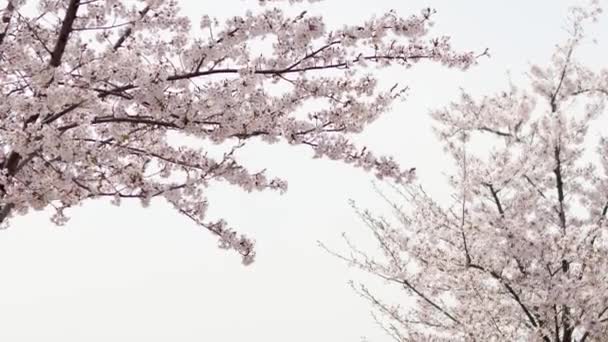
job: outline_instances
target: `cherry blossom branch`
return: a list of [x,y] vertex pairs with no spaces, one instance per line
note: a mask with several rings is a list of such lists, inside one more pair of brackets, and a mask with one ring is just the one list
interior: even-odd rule
[[[325,50],[333,46],[341,43],[341,41],[333,41],[317,49],[303,57],[303,58],[284,69],[285,70],[291,70],[299,65],[306,60],[314,57]],[[280,73],[283,74],[284,72]]]
[[[76,16],[80,2],[80,0],[70,0],[66,12],[57,40],[56,44],[51,54],[51,59],[48,65],[55,67],[59,66],[70,34],[72,30],[72,26],[76,18]],[[7,175],[14,176],[17,170],[17,167],[21,158],[20,154],[13,151],[11,152],[7,161],[7,163],[2,167],[7,170]],[[0,222],[4,221],[14,206],[14,203],[6,203],[2,208],[0,212]],[[10,1],[7,7],[12,14],[13,7]],[[33,116],[35,121],[39,115],[35,115]],[[28,121],[33,117],[31,117],[23,124],[27,125]],[[2,39],[5,38],[3,34]],[[72,111],[71,109],[66,112]]]
[[[288,74],[295,74],[305,72],[324,70],[345,68],[350,65],[357,62],[361,59],[365,60],[376,61],[384,59],[389,60],[398,60],[406,62],[410,60],[429,59],[437,56],[427,55],[395,56],[370,56],[360,57],[351,61],[330,64],[318,66],[311,66],[296,68],[302,61],[297,62],[292,66],[280,69],[257,69],[252,71],[253,74],[259,75],[274,76]],[[243,70],[234,68],[226,68],[222,69],[212,69],[200,71],[196,71],[168,76],[165,80],[169,82],[190,79],[194,79],[199,77],[222,74],[238,74]],[[112,95],[122,96],[122,92],[138,88],[139,86],[135,84],[129,84],[127,85],[119,86],[113,89],[107,90],[108,89],[95,88],[94,90],[99,92],[101,98]]]
[[[419,324],[434,328],[447,328],[447,326],[434,322],[419,320],[407,319],[399,314],[398,311],[384,303],[370,292],[364,285],[360,285],[360,289],[354,289],[366,299],[372,302],[376,307],[380,308],[381,312],[391,317],[395,321],[399,322],[406,330],[412,324]],[[354,285],[351,281],[351,287],[355,288]]]
[[[131,36],[133,28],[129,26],[119,38],[114,45],[113,48],[114,51],[118,50],[126,40],[128,38]],[[141,19],[149,12],[150,8],[149,4],[148,6],[144,7],[140,12],[140,19]]]
[[488,127],[480,127],[479,130],[495,134],[502,137],[512,137],[512,134],[506,132],[502,132],[498,130],[493,129]]
[[[246,191],[270,189],[284,191],[287,183],[279,179],[266,179],[263,172],[252,173],[229,154],[219,164],[197,149],[189,147],[172,148],[167,141],[168,133],[184,133],[200,140],[202,144],[244,143],[255,137],[268,144],[285,139],[291,145],[308,145],[318,156],[341,161],[401,182],[410,182],[414,176],[413,170],[405,171],[391,158],[377,156],[352,144],[346,135],[358,132],[388,110],[401,93],[397,90],[381,91],[369,63],[379,66],[398,65],[408,67],[423,59],[463,70],[475,63],[476,56],[470,52],[458,53],[453,50],[447,37],[426,40],[431,10],[403,19],[391,11],[359,25],[350,25],[328,33],[322,17],[288,16],[280,8],[268,9],[258,14],[248,13],[226,23],[217,37],[192,37],[189,24],[173,1],[151,3],[140,11],[119,1],[105,7],[101,1],[46,1],[33,19],[24,14],[12,19],[18,24],[0,28],[4,50],[0,76],[3,86],[0,103],[10,109],[2,123],[4,149],[7,153],[0,176],[2,188],[0,221],[5,222],[12,209],[21,214],[32,208],[54,207],[57,212],[52,221],[59,224],[66,220],[63,210],[97,194],[139,198],[145,206],[149,197],[164,189],[165,179],[183,171],[190,183],[162,194],[177,210],[220,234],[222,247],[235,249],[250,261],[252,244],[221,224],[205,222],[204,190],[212,179],[226,181]],[[250,41],[266,37],[278,40],[270,55],[259,55],[250,49]],[[308,102],[323,100],[323,107],[301,119],[297,113]],[[271,95],[266,81],[289,82],[282,95]],[[9,1],[2,23],[8,23],[21,2]],[[200,23],[203,28],[216,22],[208,17]],[[147,174],[152,164],[161,168],[157,173]],[[136,30],[144,39],[130,39]],[[45,16],[56,16],[58,20],[38,20]],[[115,31],[117,40],[113,43],[107,40]],[[88,39],[94,35],[99,44],[91,44]],[[128,40],[130,49],[121,49]]]
[[394,280],[399,282],[406,288],[413,292],[434,308],[436,309],[452,321],[459,325],[463,324],[451,314],[428,297],[413,286],[411,283],[404,279],[399,280]]
[[49,48],[46,43],[40,36],[38,32],[37,28],[31,26],[28,19],[26,18],[22,18],[22,16],[17,12],[18,16],[19,14],[19,19],[24,19],[20,21],[24,23],[33,36],[40,44],[46,52],[50,55],[52,55],[52,51]]
[[488,183],[484,183],[484,184],[490,191],[497,208],[498,211],[502,218],[503,217],[504,219],[504,211],[501,203],[498,197],[498,191],[495,190],[492,184]]
[[73,24],[76,18],[77,12],[80,4],[80,0],[70,0],[67,7],[65,16],[62,23],[61,29],[57,38],[56,43],[51,55],[51,59],[49,63],[52,67],[59,67],[62,58],[68,41],[69,36],[72,31]]
[[8,32],[10,23],[15,9],[13,2],[13,0],[8,0],[7,5],[3,11],[2,18],[2,25],[4,26],[4,30],[0,33],[0,46],[3,44],[5,37]]
[[538,327],[538,324],[534,316],[530,310],[523,302],[520,297],[510,284],[504,280],[504,278],[494,271],[488,271],[483,267],[479,265],[475,264],[471,264],[470,268],[479,270],[490,275],[493,278],[499,281],[503,285],[510,295],[510,296],[518,305],[524,313],[530,323],[534,327]]
[[[2,169],[5,170],[8,177],[12,177],[16,175],[18,165],[22,158],[21,155],[13,151],[8,156],[4,161],[2,165]],[[4,221],[14,207],[14,203],[5,203],[0,210],[0,223]],[[3,193],[2,195],[6,194],[6,190],[3,185],[0,185],[0,189]]]
[[[446,210],[411,184],[404,186],[406,196],[399,201],[391,201],[392,208],[397,208],[395,220],[399,227],[391,227],[382,216],[364,217],[364,223],[370,226],[379,244],[384,259],[372,257],[363,250],[351,248],[351,258],[344,259],[375,276],[399,279],[416,279],[416,286],[425,294],[432,293],[431,299],[451,297],[450,312],[454,311],[462,325],[442,327],[407,325],[402,331],[400,323],[416,321],[418,317],[447,318],[425,302],[402,310],[378,300],[371,302],[398,330],[393,336],[405,336],[413,340],[438,339],[476,340],[480,341],[529,340],[549,342],[602,341],[608,336],[605,275],[608,264],[606,253],[605,218],[608,212],[606,171],[608,167],[608,140],[601,138],[597,149],[589,148],[589,129],[604,112],[608,86],[605,69],[594,70],[576,62],[572,48],[580,42],[580,20],[575,20],[575,36],[564,46],[559,44],[550,64],[544,67],[533,66],[529,75],[531,87],[511,84],[508,91],[477,100],[463,91],[460,100],[444,109],[432,112],[439,139],[459,168],[450,178],[454,201]],[[466,143],[479,147],[479,153],[469,151],[465,157],[460,143],[462,134],[466,134]],[[579,9],[577,18],[588,19],[598,14],[600,9]],[[476,140],[484,133],[491,133],[494,144]],[[587,151],[597,151],[597,158],[588,159]],[[549,106],[534,107],[539,100]]]
[[573,51],[577,41],[575,39],[569,46],[566,55],[566,59],[563,66],[556,89],[550,97],[550,102],[551,110],[554,114],[557,110],[557,104],[556,100],[559,93],[562,87],[564,81],[567,74],[567,70],[569,66],[571,59]]
[[559,207],[558,212],[560,225],[564,233],[566,229],[566,219],[564,207],[564,187],[562,175],[562,168],[560,156],[560,149],[557,145],[554,150],[554,156],[556,165],[553,171],[555,175],[556,183],[556,190],[558,195],[558,199]]

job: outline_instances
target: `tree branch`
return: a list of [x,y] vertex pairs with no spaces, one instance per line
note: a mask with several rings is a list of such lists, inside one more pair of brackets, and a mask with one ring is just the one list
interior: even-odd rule
[[503,216],[504,218],[504,210],[498,197],[498,191],[497,191],[494,189],[492,184],[488,183],[484,183],[485,186],[488,187],[492,195],[498,211],[502,218]]
[[490,127],[482,126],[484,127],[480,127],[479,130],[495,134],[502,137],[511,137],[512,135],[512,134],[504,132],[489,128]]
[[499,281],[507,290],[511,296],[520,307],[534,328],[539,326],[536,320],[529,309],[524,304],[519,296],[516,292],[510,285],[507,281],[494,271],[490,271],[479,265],[475,264],[471,264],[470,267],[481,271],[489,274],[495,279]]
[[49,124],[78,108],[83,104],[87,101],[86,100],[82,100],[82,101],[73,104],[69,106],[63,110],[54,114],[52,114],[43,119],[42,122],[44,124]]
[[556,189],[558,196],[559,205],[558,212],[560,224],[563,231],[565,234],[566,226],[566,220],[564,208],[564,196],[563,183],[561,162],[560,155],[560,149],[557,145],[554,150],[554,155],[556,162],[556,166],[553,171],[555,175],[556,179]]
[[[8,156],[2,165],[2,169],[5,169],[9,178],[15,175],[18,166],[22,158],[20,154],[13,151]],[[10,212],[14,205],[13,203],[5,203],[3,207],[0,210],[0,222],[3,222]],[[4,186],[0,185],[0,189],[5,193],[5,189]]]
[[[375,61],[379,59],[398,60],[415,60],[427,58],[431,58],[434,56],[428,55],[396,56],[388,56],[369,56],[363,57],[347,62],[336,63],[318,66],[294,67],[288,67],[280,69],[266,69],[254,70],[253,73],[259,75],[266,75],[270,76],[305,72],[317,70],[324,70],[345,68],[351,63],[355,63],[360,59],[371,60]],[[225,68],[221,69],[211,69],[200,71],[196,70],[191,72],[177,74],[167,77],[166,81],[175,81],[187,79],[192,79],[205,76],[220,74],[238,74],[241,69],[231,68]],[[114,95],[124,97],[121,92],[138,88],[140,86],[133,84],[126,85],[117,87],[113,89],[95,89],[99,94],[99,98],[104,98],[110,95]]]
[[[132,26],[127,28],[114,45],[113,48],[114,51],[118,50],[126,40],[132,33]],[[150,8],[150,6],[149,5],[140,11],[140,19],[141,19],[149,12]]]
[[9,0],[7,5],[4,10],[2,17],[2,24],[5,25],[4,31],[0,33],[0,44],[1,46],[3,42],[5,37],[8,32],[9,27],[15,8],[13,4],[12,0]]
[[560,77],[558,85],[555,90],[550,99],[550,104],[552,112],[555,113],[557,110],[557,96],[563,84],[567,71],[568,66],[574,49],[574,44],[571,44],[568,51]]
[[440,306],[433,301],[421,292],[405,279],[401,279],[397,281],[399,282],[405,287],[409,289],[429,304],[451,320],[459,325],[463,324],[457,319]]
[[[130,117],[95,117],[91,122],[91,124],[114,123],[121,123],[119,122],[138,124],[144,124],[172,128],[179,128],[179,126],[174,123],[144,118]],[[80,125],[79,123],[73,123],[57,128],[62,132],[76,127]]]
[[57,67],[61,64],[61,60],[65,50],[68,40],[69,36],[73,29],[73,24],[76,18],[77,12],[80,4],[80,0],[70,0],[66,12],[59,35],[57,39],[56,43],[51,55],[51,60],[49,64],[53,67]]

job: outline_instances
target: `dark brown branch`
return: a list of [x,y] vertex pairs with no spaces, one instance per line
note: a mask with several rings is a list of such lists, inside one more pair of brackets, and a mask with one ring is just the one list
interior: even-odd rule
[[524,179],[536,190],[543,199],[546,199],[546,197],[545,195],[539,187],[531,180],[529,176],[525,175],[524,174]]
[[479,265],[475,264],[471,264],[470,267],[481,271],[489,274],[495,279],[499,281],[507,290],[511,296],[520,307],[526,316],[533,327],[538,327],[538,324],[531,312],[523,302],[517,293],[510,285],[507,281],[506,281],[498,274],[494,271],[490,271]]
[[234,134],[230,137],[235,137],[239,139],[246,139],[257,136],[263,135],[267,135],[270,134],[266,131],[251,131],[253,132],[245,133],[240,133]]
[[591,93],[595,92],[608,96],[608,90],[600,88],[581,88],[570,94],[574,96],[575,96],[587,93]]
[[[377,59],[399,60],[403,61],[414,60],[434,57],[430,55],[413,55],[411,56],[372,56],[360,57],[350,62],[346,62],[336,63],[318,66],[309,66],[297,68],[293,67],[289,67],[280,69],[268,69],[254,70],[254,74],[271,76],[312,71],[317,70],[324,70],[346,68],[351,62],[355,63],[360,59],[376,61]],[[233,68],[226,68],[222,69],[211,69],[200,71],[195,71],[174,75],[167,77],[166,81],[176,81],[218,74],[238,74],[241,69]],[[100,93],[99,97],[103,98],[109,95],[125,96],[121,92],[138,88],[134,83],[106,90],[104,89],[94,89]]]
[[2,166],[2,169],[6,169],[8,174],[12,176],[13,175],[14,175],[15,170],[21,159],[21,155],[15,152],[11,152],[4,162]]
[[564,65],[564,66],[561,73],[558,85],[555,90],[550,99],[550,104],[552,112],[555,113],[557,110],[557,97],[562,86],[566,75],[568,66],[574,49],[574,44],[572,44],[569,48]]
[[[466,191],[463,187],[461,213],[461,233],[463,242],[463,246],[465,253],[465,267],[469,267],[472,261],[469,251],[465,231],[464,229],[465,225],[466,203]],[[463,182],[467,182],[467,167],[466,150],[465,148],[463,159]]]
[[87,101],[83,100],[81,101],[73,104],[69,106],[63,110],[57,113],[51,115],[45,118],[42,122],[43,124],[47,124],[51,123],[65,115],[80,107],[85,102]]
[[559,329],[558,314],[557,307],[554,303],[553,307],[554,311],[554,321],[555,337],[555,341],[558,342],[559,342]]
[[[71,33],[73,24],[76,18],[77,11],[81,0],[70,0],[55,46],[51,54],[51,58],[49,65],[53,67],[57,67],[61,64],[61,60],[68,40],[69,34]],[[20,163],[22,156],[18,153],[13,151],[9,155],[2,168],[6,169],[9,176],[14,176]],[[14,10],[13,4],[10,0],[9,2],[2,19],[4,23],[8,24]],[[11,203],[7,203],[0,210],[0,223],[7,217],[14,205]],[[40,114],[36,114],[26,120],[25,125],[36,120]],[[4,34],[1,38],[4,39]]]
[[426,296],[417,289],[410,283],[406,280],[402,279],[398,281],[405,287],[409,289],[429,304],[451,320],[459,325],[463,324],[457,319],[440,306]]
[[75,21],[78,9],[80,4],[80,0],[70,0],[66,12],[55,46],[52,52],[50,64],[53,67],[57,67],[61,64],[61,60],[63,56],[68,40],[69,36],[72,31],[74,21]]
[[98,97],[103,99],[104,98],[111,95],[114,96],[122,98],[128,100],[132,100],[133,98],[132,96],[126,93],[123,93],[124,90],[128,90],[133,88],[129,88],[122,90],[121,88],[123,87],[117,87],[113,89],[89,88],[97,93],[98,93]]
[[[492,184],[488,183],[481,183],[485,186],[490,190],[498,211],[500,215],[504,218],[504,210],[502,206],[501,202],[498,196],[498,192],[501,190],[495,190]],[[513,258],[515,261],[519,270],[522,274],[527,275],[527,272],[524,266],[518,257],[514,255]]]
[[[116,43],[114,44],[113,49],[115,51],[121,47],[122,45],[126,40],[132,33],[132,27],[128,27],[120,37]],[[146,6],[141,12],[140,10],[140,19],[144,17],[148,12],[150,10],[150,6]]]
[[605,219],[608,212],[608,202],[606,202],[602,210],[600,218],[600,223]]
[[340,41],[334,41],[332,42],[327,44],[308,54],[298,61],[287,67],[286,70],[290,70],[296,67],[306,60],[314,57],[323,51],[327,49],[332,46],[340,43]]
[[498,211],[501,216],[504,217],[504,210],[498,197],[498,191],[495,190],[492,184],[488,183],[484,183],[484,185],[488,187],[492,195]]
[[45,51],[51,55],[52,55],[52,52],[48,47],[45,41],[39,36],[36,28],[31,25],[30,26],[29,20],[26,19],[21,21],[24,22],[28,29],[36,40],[38,41]]
[[115,24],[108,26],[100,26],[80,27],[73,27],[72,30],[73,32],[78,31],[90,31],[109,30],[114,29],[126,26],[132,25],[132,22],[126,22],[119,24]]
[[483,127],[478,128],[482,131],[488,132],[491,133],[504,137],[511,137],[512,135],[512,134],[500,131],[483,126]]
[[[20,154],[13,151],[8,156],[5,160],[2,166],[2,169],[6,170],[9,177],[14,176],[17,170],[17,166],[18,166],[22,158]],[[0,210],[0,222],[4,221],[14,206],[14,203],[5,203],[3,207]],[[0,185],[0,189],[4,193],[5,191],[4,186]]]
[[558,195],[559,207],[558,212],[560,224],[563,231],[565,232],[566,228],[566,220],[564,208],[564,196],[562,172],[561,162],[560,155],[560,149],[557,145],[554,150],[554,155],[556,162],[556,166],[553,171],[555,175],[556,179],[556,188]]
[[571,325],[570,314],[570,310],[568,306],[564,306],[563,308],[562,319],[563,331],[562,342],[572,342],[573,338],[574,326]]
[[604,306],[604,310],[603,308],[598,315],[598,319],[600,319],[604,314],[605,313],[608,311],[608,306],[606,306],[605,308]]
[[[564,207],[564,187],[562,175],[562,167],[560,155],[560,148],[558,144],[554,150],[554,155],[556,163],[555,169],[553,170],[556,178],[556,189],[558,196],[558,200],[559,204],[558,209],[558,213],[560,225],[564,234],[566,233],[566,219]],[[568,306],[564,305],[562,307],[562,314],[561,321],[563,328],[562,342],[571,342],[572,340],[573,326],[571,326],[570,314],[570,310]],[[563,258],[561,268],[562,272],[567,274],[569,267],[569,262]]]
[[[292,67],[292,66],[280,69],[269,69],[255,70],[254,73],[261,75],[277,75],[289,73],[297,73],[315,70],[333,69],[346,67],[350,62],[342,62],[340,63],[336,63],[318,66],[310,66],[298,68]],[[195,78],[201,76],[216,74],[233,74],[238,73],[240,69],[228,68],[224,69],[216,69],[212,70],[198,71],[170,76],[166,80],[171,81]],[[354,64],[358,59],[371,60],[383,59],[388,60],[399,60],[406,61],[410,59],[414,60],[427,58],[431,58],[433,56],[423,55],[414,55],[412,56],[372,56],[360,57],[352,61]]]
[[[119,117],[121,118],[113,117],[98,117],[94,118],[91,124],[114,123],[122,123],[144,124],[148,125],[165,127],[174,128],[179,128],[179,126],[174,123],[144,118],[130,117]],[[79,126],[79,123],[73,123],[57,128],[62,132]]]
[[121,145],[117,143],[113,143],[109,141],[105,141],[94,139],[90,139],[76,139],[76,141],[82,141],[86,142],[99,144],[104,145],[111,145],[111,146],[129,151],[135,154],[152,157],[169,163],[181,166],[188,168],[196,169],[207,172],[211,169],[207,168],[200,165],[190,163],[186,161],[173,158],[161,155],[160,154],[129,146]]
[[5,9],[4,10],[2,17],[2,22],[5,26],[6,24],[4,31],[0,33],[0,44],[1,46],[3,42],[5,37],[8,32],[9,27],[15,8],[12,1],[10,0],[9,0],[7,5]]
[[[598,315],[598,321],[608,310],[608,306],[607,306],[603,308]],[[581,338],[580,342],[585,342],[586,340],[590,335],[588,331],[586,331]]]

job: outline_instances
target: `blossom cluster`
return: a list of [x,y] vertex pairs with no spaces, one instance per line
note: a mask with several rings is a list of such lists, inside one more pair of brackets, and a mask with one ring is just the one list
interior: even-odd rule
[[[226,181],[247,191],[270,189],[285,191],[287,182],[250,170],[239,163],[233,152],[254,138],[269,143],[280,142],[308,146],[320,157],[327,157],[372,170],[379,176],[403,181],[412,177],[389,158],[377,156],[368,151],[362,152],[346,139],[346,134],[357,133],[389,108],[400,92],[380,89],[372,68],[394,65],[408,68],[424,59],[464,70],[476,61],[472,53],[455,53],[446,37],[429,38],[430,10],[403,19],[392,11],[363,23],[329,31],[321,16],[286,15],[277,1],[263,1],[267,6],[227,19],[222,25],[218,19],[203,15],[199,26],[207,35],[193,36],[190,19],[182,14],[176,0],[98,0],[38,1],[35,14],[23,10],[31,1],[9,0],[3,11],[0,34],[0,144],[3,153],[0,204],[0,221],[6,223],[13,213],[25,214],[29,209],[57,208],[53,222],[65,223],[64,209],[90,198],[110,197],[118,205],[123,198],[138,198],[145,206],[152,198],[163,196],[179,210],[220,237],[222,247],[236,249],[249,263],[253,257],[253,242],[219,225],[205,222],[205,189],[211,181]],[[178,146],[168,138],[173,132],[197,138],[200,146]],[[213,144],[235,147],[221,158],[211,158],[204,147]],[[323,101],[323,107],[302,118],[295,115],[313,101]],[[271,49],[256,48],[255,42],[263,39],[272,43]]]
[[[354,286],[386,319],[381,322],[388,333],[400,341],[549,341],[563,342],[608,340],[608,141],[602,128],[598,133],[603,136],[598,140],[594,125],[605,115],[604,107],[608,98],[608,69],[594,70],[578,62],[575,53],[583,38],[581,19],[592,19],[600,13],[597,8],[586,11],[579,8],[575,11],[571,38],[557,49],[548,66],[532,66],[529,86],[513,86],[504,92],[480,98],[465,93],[449,107],[432,112],[437,134],[447,153],[459,168],[450,179],[454,201],[449,205],[441,205],[420,187],[413,184],[395,187],[405,204],[389,200],[397,214],[398,223],[388,222],[369,212],[358,212],[377,239],[384,258],[374,258],[349,242],[353,253],[339,256],[351,263],[404,289],[416,305],[398,307],[379,297],[365,286]],[[495,142],[488,145],[488,137]]]

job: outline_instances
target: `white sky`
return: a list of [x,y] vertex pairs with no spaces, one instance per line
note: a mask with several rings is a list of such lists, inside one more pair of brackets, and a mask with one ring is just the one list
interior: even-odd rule
[[[312,160],[308,150],[273,144],[270,148],[249,148],[241,156],[253,169],[268,167],[269,174],[289,179],[290,190],[283,196],[273,193],[247,194],[228,186],[215,187],[209,191],[211,217],[226,217],[230,223],[257,239],[258,258],[254,265],[244,268],[236,254],[216,249],[216,238],[175,213],[160,200],[145,210],[137,203],[128,203],[117,209],[104,202],[89,202],[71,211],[72,219],[65,227],[57,228],[48,222],[48,213],[36,212],[13,220],[11,229],[0,231],[0,341],[146,341],[291,341],[359,341],[362,335],[379,342],[390,341],[375,325],[369,314],[370,306],[347,286],[348,279],[367,281],[368,277],[351,269],[316,246],[317,239],[338,249],[343,246],[339,235],[344,231],[365,245],[371,239],[348,205],[347,200],[352,197],[364,206],[381,207],[381,200],[372,191],[369,174],[330,161]],[[507,87],[507,69],[517,83],[530,64],[548,62],[554,45],[565,38],[566,10],[574,1],[537,0],[486,1],[476,0],[397,1],[328,0],[305,6],[311,13],[324,13],[330,25],[358,22],[370,15],[394,8],[404,16],[429,6],[437,8],[435,33],[450,33],[458,47],[480,51],[488,47],[493,55],[466,73],[440,68],[435,65],[421,65],[410,71],[394,69],[383,71],[382,76],[388,85],[398,81],[411,87],[409,98],[371,126],[358,140],[379,153],[393,155],[406,166],[416,166],[418,175],[429,192],[441,198],[447,195],[441,174],[449,168],[431,132],[427,112],[456,99],[460,86],[482,96]],[[253,0],[194,1],[182,0],[183,7],[196,18],[204,14],[219,15],[243,13]],[[593,65],[604,63],[608,44],[607,18],[591,31],[600,44],[586,44],[578,56]]]

